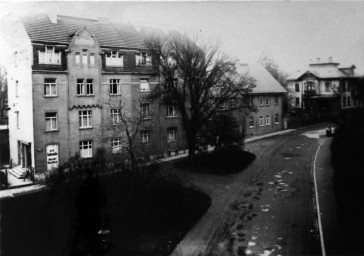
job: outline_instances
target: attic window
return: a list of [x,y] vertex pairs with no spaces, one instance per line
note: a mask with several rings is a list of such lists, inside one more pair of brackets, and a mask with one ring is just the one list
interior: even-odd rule
[[135,54],[136,58],[136,65],[139,66],[151,66],[152,64],[151,56],[148,54],[144,52],[145,53],[141,52]]
[[60,65],[61,63],[61,53],[60,51],[55,49],[55,47],[46,46],[44,51],[38,51],[39,55],[39,64],[53,64]]
[[117,66],[122,67],[124,66],[123,59],[124,55],[117,51],[110,51],[106,56],[106,66]]

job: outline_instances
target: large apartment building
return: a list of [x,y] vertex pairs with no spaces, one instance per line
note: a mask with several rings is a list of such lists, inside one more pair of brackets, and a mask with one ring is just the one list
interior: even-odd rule
[[177,111],[173,106],[162,105],[158,100],[152,101],[147,97],[152,88],[159,83],[160,78],[153,73],[153,62],[144,45],[142,35],[128,25],[122,25],[98,20],[61,16],[51,20],[46,14],[35,17],[28,17],[11,23],[7,30],[7,41],[11,42],[12,56],[8,70],[10,154],[13,165],[19,165],[24,168],[33,167],[36,173],[42,173],[54,169],[77,153],[83,158],[93,157],[97,148],[104,147],[113,151],[124,147],[123,131],[115,128],[119,122],[124,108],[134,111],[140,109],[144,116],[137,136],[138,142],[145,150],[158,154],[179,149],[184,145],[184,138]]
[[355,108],[361,105],[358,95],[359,81],[364,75],[357,73],[355,65],[353,65],[346,67],[341,66],[330,57],[327,61],[322,61],[318,57],[316,62],[310,64],[308,69],[292,75],[287,78],[289,91],[293,100],[291,103],[293,107],[300,109],[312,114],[323,113],[338,113],[338,110]]

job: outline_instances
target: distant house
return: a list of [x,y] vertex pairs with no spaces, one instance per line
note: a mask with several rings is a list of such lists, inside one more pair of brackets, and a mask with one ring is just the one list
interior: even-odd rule
[[283,114],[283,106],[284,102],[283,99],[287,92],[273,76],[262,66],[258,64],[253,65],[241,64],[237,66],[237,72],[243,75],[247,74],[255,79],[256,87],[254,87],[249,100],[249,103],[254,111],[247,115],[243,113],[241,115],[241,124],[247,137],[248,137],[266,134],[278,131],[284,129],[284,124],[285,120]]
[[316,63],[309,64],[309,68],[305,70],[292,75],[287,78],[289,92],[293,100],[290,104],[295,108],[313,115],[319,113],[330,113],[334,114],[343,109],[349,109],[359,107],[361,104],[358,97],[359,82],[363,75],[357,73],[355,65],[353,65],[346,67],[338,66],[341,64],[334,62],[330,56],[327,62],[321,62],[319,58],[317,59]]

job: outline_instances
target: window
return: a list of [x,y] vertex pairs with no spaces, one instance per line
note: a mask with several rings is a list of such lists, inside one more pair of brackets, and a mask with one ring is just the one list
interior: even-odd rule
[[86,95],[93,95],[93,79],[87,79],[86,82],[87,82],[86,85]]
[[55,47],[45,47],[45,51],[38,51],[39,61],[40,64],[61,64],[61,53],[58,51],[56,51]]
[[263,106],[263,99],[261,97],[259,100],[259,106]]
[[295,92],[299,92],[300,91],[299,84],[297,83],[295,83]]
[[121,118],[120,112],[121,114],[120,109],[111,109],[111,114],[112,124],[116,124],[120,123],[120,116]]
[[83,49],[82,52],[82,62],[83,64],[87,64],[88,62],[88,50],[87,49]]
[[142,103],[141,106],[142,113],[143,117],[148,117],[150,114],[150,103]]
[[177,128],[175,127],[171,128],[168,128],[167,131],[167,141],[170,142],[176,142],[177,140]]
[[300,98],[298,97],[296,97],[295,100],[296,107],[299,107],[300,105]]
[[250,96],[249,99],[249,103],[248,103],[250,107],[253,107],[253,97]]
[[345,81],[345,84],[343,84],[343,88],[342,91],[345,92],[346,92],[346,89],[348,85],[348,81]]
[[92,127],[92,123],[91,119],[92,115],[92,111],[90,110],[85,110],[83,111],[79,111],[79,127],[82,128],[88,128]]
[[270,125],[270,115],[266,115],[266,125]]
[[124,55],[117,51],[112,51],[106,55],[106,66],[118,66],[123,67],[124,61],[123,62]]
[[110,79],[110,94],[113,95],[119,95],[121,94],[120,83],[120,79]]
[[173,105],[167,105],[167,117],[176,117],[177,115],[176,111],[176,107]]
[[270,103],[270,100],[271,99],[267,98],[265,100],[266,103],[265,103],[268,107]]
[[329,82],[325,82],[325,92],[330,92],[331,90],[331,83]]
[[345,108],[346,104],[346,97],[343,97],[342,100],[342,104]]
[[75,63],[78,64],[80,63],[80,52],[76,52],[75,55]]
[[112,153],[116,153],[121,151],[122,147],[121,137],[115,137],[117,138],[112,138],[111,142],[112,152]]
[[249,117],[249,126],[250,128],[254,127],[254,118],[253,117]]
[[143,79],[140,79],[140,91],[150,91],[150,89],[149,80],[145,78],[141,78]]
[[80,144],[80,157],[83,158],[88,158],[92,157],[92,142],[91,140],[87,140],[85,141],[81,141]]
[[58,129],[57,114],[56,112],[48,112],[50,113],[45,113],[46,129],[46,131],[53,131]]
[[274,97],[274,104],[277,105],[279,104],[279,99],[277,95]]
[[93,65],[95,64],[95,54],[94,53],[90,53],[90,64]]
[[44,92],[45,96],[57,96],[57,90],[56,83],[56,79],[50,78],[45,78],[44,81]]
[[145,131],[141,131],[141,143],[144,144],[150,144],[150,130],[143,130]]
[[347,98],[347,102],[348,106],[351,106],[351,97],[349,95]]
[[263,116],[259,116],[259,124],[260,126],[264,126],[264,123]]
[[19,115],[19,111],[15,111],[16,115],[16,124],[18,130],[20,128]]
[[149,54],[145,53],[136,53],[136,65],[139,66],[148,66],[152,65],[152,63],[151,56]]
[[164,80],[166,81],[166,85],[167,89],[170,89],[177,88],[178,80],[177,78],[171,78]]
[[18,96],[18,91],[19,87],[18,89],[19,85],[19,83],[20,82],[16,81],[15,90],[15,96],[18,97],[19,95]]
[[275,114],[275,124],[279,124],[279,114]]
[[84,93],[84,79],[77,79],[77,95],[83,95]]

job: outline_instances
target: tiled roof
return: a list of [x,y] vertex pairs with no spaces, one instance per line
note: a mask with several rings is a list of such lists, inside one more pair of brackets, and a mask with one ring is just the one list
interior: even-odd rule
[[237,65],[237,70],[238,74],[244,75],[246,74],[252,77],[256,80],[256,87],[254,87],[252,93],[285,93],[287,92],[275,78],[262,66],[258,64],[250,65],[242,64],[244,65]]
[[99,20],[78,18],[66,16],[58,16],[57,23],[52,23],[48,16],[44,15],[39,15],[35,17],[27,17],[22,20],[31,41],[33,41],[48,43],[56,43],[69,44],[72,38],[71,35],[84,27],[91,32],[96,38],[101,47],[143,49],[145,48],[142,35],[135,30],[131,25],[125,25],[113,23],[104,23]]
[[337,65],[310,65],[310,67],[306,70],[300,72],[300,71],[294,74],[290,75],[287,79],[288,80],[296,80],[298,79],[306,73],[309,72],[313,74],[318,78],[323,79],[334,78],[343,78],[348,77],[346,78],[353,77],[360,77],[363,75],[356,72],[358,71],[354,71],[354,74],[350,75],[346,74],[337,67]]

